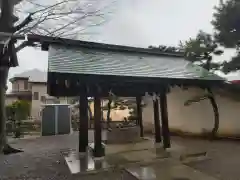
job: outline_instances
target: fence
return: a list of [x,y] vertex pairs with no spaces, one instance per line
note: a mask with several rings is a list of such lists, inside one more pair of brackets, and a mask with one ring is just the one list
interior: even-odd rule
[[[41,121],[38,121],[30,119],[31,120],[22,120],[20,126],[21,134],[27,134],[36,133],[40,133],[41,131]],[[6,124],[6,127],[7,135],[13,135],[14,130],[15,132],[14,126],[15,128],[14,122],[10,120],[8,120]],[[77,131],[79,128],[79,121],[75,120],[73,120],[71,121],[72,125],[72,129],[75,131]],[[113,128],[117,127],[118,124],[123,123],[123,121],[110,121],[109,127]],[[90,129],[94,129],[94,120],[90,120],[88,124],[88,128]],[[102,125],[102,129],[107,129],[108,127],[108,125],[106,121],[102,121],[101,123]],[[137,120],[128,120],[132,123],[137,124],[136,121]]]
[[[72,127],[74,131],[77,131],[79,128],[79,121],[73,120],[72,121]],[[123,123],[123,121],[110,121],[109,127],[110,126],[112,128],[118,127],[117,126],[118,124]],[[88,124],[88,129],[94,129],[94,120],[90,120]],[[102,127],[102,129],[107,129],[108,127],[108,125],[106,121],[101,121]],[[136,124],[136,120],[129,120],[130,122]]]
[[[35,133],[40,133],[41,129],[41,123],[40,121],[26,120],[22,120],[20,124],[20,128],[21,134],[29,134],[34,132]],[[9,120],[8,120],[6,124],[6,131],[7,135],[13,135],[13,134],[15,131],[15,125],[13,121]]]

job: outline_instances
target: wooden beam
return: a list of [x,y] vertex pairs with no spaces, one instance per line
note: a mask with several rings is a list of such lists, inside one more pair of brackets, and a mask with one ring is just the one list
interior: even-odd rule
[[79,118],[79,152],[85,152],[87,151],[88,141],[88,104],[87,93],[86,86],[83,86],[80,92],[79,110],[80,115],[79,116],[80,120]]
[[101,106],[100,92],[99,93],[100,89],[99,87],[95,87],[97,88],[97,91],[94,98],[94,157],[101,157],[105,155],[104,150],[102,146],[102,132],[101,121],[102,117]]
[[142,109],[141,105],[142,97],[141,96],[137,96],[136,98],[137,108],[137,119],[138,117],[137,122],[138,126],[139,124],[140,130],[140,137],[143,137],[144,136],[143,127],[142,113]]
[[165,86],[162,91],[160,93],[160,100],[161,114],[162,128],[163,142],[164,148],[170,148],[170,135],[168,122],[168,118],[167,101],[167,94]]
[[[202,86],[208,86],[207,82],[210,83],[209,86],[217,85],[215,81],[195,81],[188,79],[184,79],[158,78],[154,78],[154,79],[146,77],[130,77],[132,78],[121,76],[99,75],[95,75],[91,74],[87,75],[81,74],[68,73],[48,72],[48,89],[49,95],[54,96],[75,96],[79,95],[79,90],[80,92],[82,86],[80,82],[88,82],[89,91],[88,96],[94,96],[95,86],[96,82],[101,88],[101,97],[107,97],[110,89],[116,96],[129,97],[144,96],[144,92],[161,92],[162,86],[167,84],[170,86],[175,84],[188,86],[193,85],[201,87]],[[66,87],[65,84],[66,79],[69,83],[70,87]]]
[[159,102],[157,98],[154,100],[153,101],[153,105],[154,115],[154,119],[155,135],[155,141],[156,143],[160,143],[161,141],[161,129],[160,125],[159,112]]

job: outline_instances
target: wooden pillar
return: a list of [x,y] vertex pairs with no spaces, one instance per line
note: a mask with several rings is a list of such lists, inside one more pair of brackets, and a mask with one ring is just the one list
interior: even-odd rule
[[80,93],[79,108],[79,114],[80,112],[79,119],[79,152],[85,152],[87,151],[88,141],[88,104],[87,93],[86,86],[82,86],[81,89]]
[[160,125],[159,112],[159,102],[157,98],[153,100],[153,106],[154,114],[154,118],[155,134],[155,141],[156,143],[160,143],[161,141],[161,129]]
[[104,156],[104,150],[102,146],[102,131],[101,122],[102,118],[101,105],[101,101],[99,92],[100,90],[101,89],[97,88],[97,92],[95,93],[94,102],[94,157],[100,157]]
[[160,94],[160,100],[161,114],[162,130],[163,140],[163,144],[164,148],[170,148],[170,135],[168,122],[168,118],[167,101],[167,95],[166,88],[165,86]]
[[138,117],[137,122],[138,126],[139,124],[140,130],[140,137],[143,137],[144,136],[143,129],[143,125],[142,114],[142,110],[141,103],[142,99],[141,96],[137,96],[136,98],[137,108],[137,119]]

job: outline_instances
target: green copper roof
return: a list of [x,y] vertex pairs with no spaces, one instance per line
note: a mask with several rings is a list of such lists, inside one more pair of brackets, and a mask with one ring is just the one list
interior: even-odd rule
[[70,47],[66,47],[59,45],[50,45],[49,52],[49,65],[48,70],[49,72],[68,73],[102,75],[128,76],[135,77],[169,78],[180,79],[220,80],[224,80],[224,79],[202,68],[187,61],[182,57],[173,57],[169,56],[153,55],[145,53],[121,52],[112,51],[107,49],[105,50],[101,50],[92,48]]

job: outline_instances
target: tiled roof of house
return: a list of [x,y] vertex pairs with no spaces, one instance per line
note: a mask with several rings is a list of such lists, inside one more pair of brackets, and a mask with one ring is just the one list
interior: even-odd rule
[[47,72],[42,71],[38,69],[31,69],[33,70],[28,70],[23,72],[19,74],[14,75],[15,79],[17,76],[18,78],[29,77],[29,81],[32,82],[47,82]]

